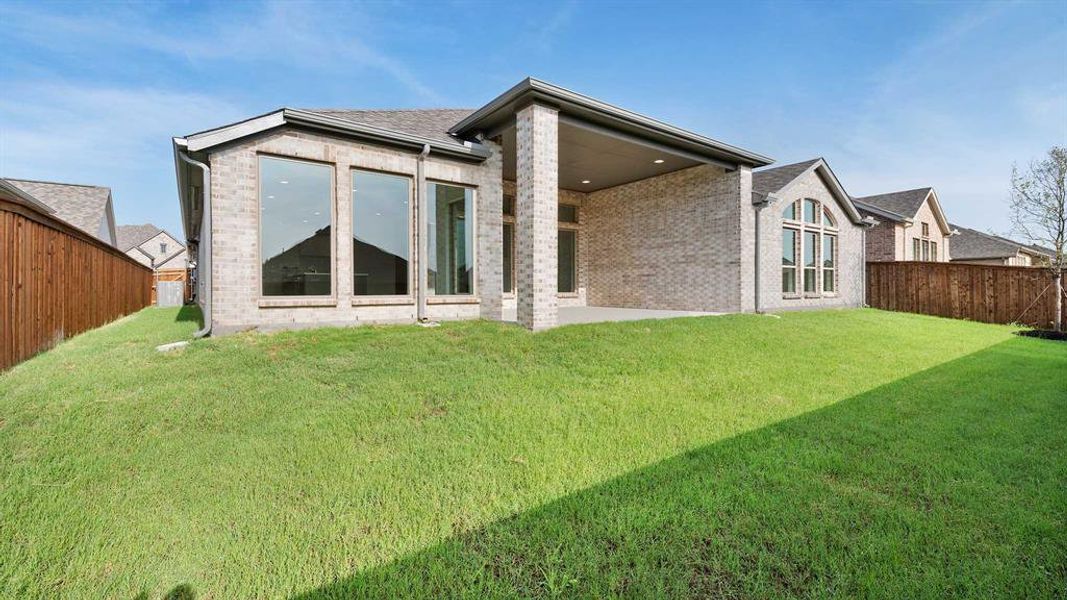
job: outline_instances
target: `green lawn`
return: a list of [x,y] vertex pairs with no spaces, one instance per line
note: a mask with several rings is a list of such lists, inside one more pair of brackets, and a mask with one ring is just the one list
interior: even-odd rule
[[241,335],[197,341],[184,350],[160,355],[153,346],[189,336],[197,324],[191,311],[150,309],[72,340],[0,376],[0,596],[11,597],[155,598],[514,597],[1000,597],[1065,598],[1067,587],[1067,344],[1014,336],[1011,328],[868,310],[795,313],[776,318],[748,315],[568,327],[538,334],[488,322]]

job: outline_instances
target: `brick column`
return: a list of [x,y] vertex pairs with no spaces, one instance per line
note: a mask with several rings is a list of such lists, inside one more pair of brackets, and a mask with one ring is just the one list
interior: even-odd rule
[[501,145],[494,141],[486,139],[481,142],[491,150],[491,156],[482,164],[477,200],[477,285],[480,302],[480,314],[482,318],[497,321],[502,320],[502,282],[503,278],[502,233],[503,153]]
[[517,319],[520,324],[535,331],[551,328],[557,324],[558,180],[558,110],[533,103],[516,114],[516,177],[517,181],[516,216],[516,267]]

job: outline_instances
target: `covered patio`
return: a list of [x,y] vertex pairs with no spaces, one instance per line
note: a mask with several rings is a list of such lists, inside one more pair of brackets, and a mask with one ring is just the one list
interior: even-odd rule
[[[724,313],[709,312],[622,308],[586,306],[564,306],[557,309],[558,326],[588,323],[615,322],[693,317],[718,316]],[[517,322],[516,308],[508,308],[503,310],[503,321],[508,322]]]
[[705,315],[741,310],[738,256],[742,255],[737,230],[743,200],[751,195],[751,167],[770,163],[769,159],[543,82],[529,78],[460,122],[450,133],[494,143],[501,155],[504,196],[502,237],[503,320],[514,320],[534,331],[568,323]]

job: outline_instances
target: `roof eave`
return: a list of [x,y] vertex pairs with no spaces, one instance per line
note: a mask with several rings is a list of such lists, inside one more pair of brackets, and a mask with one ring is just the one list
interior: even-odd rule
[[771,158],[682,129],[666,123],[533,78],[527,78],[470,115],[451,128],[448,133],[461,137],[468,137],[499,128],[501,122],[508,120],[510,113],[533,102],[540,102],[555,106],[569,113],[608,123],[653,138],[719,159],[727,159],[738,164],[754,167],[766,166],[774,162]]
[[276,111],[230,125],[198,133],[182,138],[175,138],[175,143],[183,143],[185,148],[191,152],[203,151],[247,137],[286,125],[291,125],[338,134],[370,142],[416,150],[429,145],[432,154],[474,162],[481,162],[490,156],[490,150],[482,144],[462,141],[446,142],[413,134],[403,133],[363,124],[321,113],[291,108],[283,108]]

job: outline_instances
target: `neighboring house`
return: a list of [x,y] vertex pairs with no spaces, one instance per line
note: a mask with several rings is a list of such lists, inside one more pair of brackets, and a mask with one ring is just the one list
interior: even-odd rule
[[111,245],[116,246],[116,232],[112,198],[110,187],[60,183],[6,178],[7,181],[51,208],[54,212],[54,216]]
[[1038,266],[1047,264],[1054,255],[1054,251],[1036,246],[1024,244],[1005,238],[956,225],[952,225],[954,230],[958,230],[958,234],[953,237],[952,248],[952,262],[978,264],[1016,266]]
[[873,217],[880,223],[870,231],[867,237],[867,261],[915,261],[946,262],[950,261],[951,251],[949,241],[952,231],[933,188],[928,187],[864,197],[853,198],[856,207],[865,215]]
[[117,247],[124,252],[139,262],[157,271],[166,270],[185,270],[188,265],[188,256],[184,245],[176,238],[167,232],[151,224],[141,225],[122,225],[117,228]]
[[[221,333],[244,329],[475,318],[501,320],[513,305],[518,323],[536,330],[556,325],[560,306],[593,306],[728,312],[812,306],[861,306],[863,299],[863,228],[875,222],[864,220],[823,160],[752,173],[771,159],[538,80],[528,78],[477,110],[382,110],[282,109],[240,122],[174,139],[177,184],[191,261],[197,265],[197,300],[205,310],[205,328]],[[783,240],[792,240],[792,251],[783,251]]]

